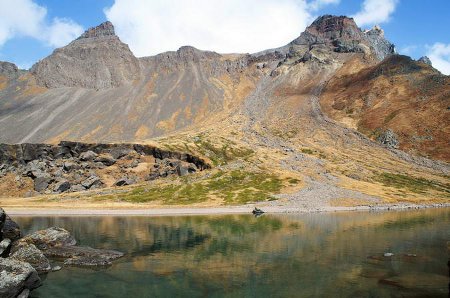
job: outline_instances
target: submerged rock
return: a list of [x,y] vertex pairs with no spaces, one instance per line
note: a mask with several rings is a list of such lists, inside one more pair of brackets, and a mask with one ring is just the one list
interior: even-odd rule
[[41,285],[41,281],[37,272],[31,265],[25,262],[10,258],[0,258],[0,297],[4,298],[17,297],[22,293],[27,290],[29,291],[39,287]]
[[64,264],[67,265],[85,267],[108,266],[112,264],[112,261],[117,259],[125,255],[121,252],[112,250],[95,249],[90,247],[68,246],[62,247],[56,247],[50,248],[45,251],[44,252],[47,257],[52,258],[65,259]]

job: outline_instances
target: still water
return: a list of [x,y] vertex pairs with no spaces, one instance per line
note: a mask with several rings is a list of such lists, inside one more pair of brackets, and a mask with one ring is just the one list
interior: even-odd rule
[[[168,217],[19,217],[15,218],[26,233],[52,226],[59,226],[71,231],[80,244],[98,248],[115,249],[125,252],[126,256],[109,268],[96,270],[76,268],[66,268],[48,275],[42,287],[32,293],[32,297],[448,297],[449,281],[447,263],[449,259],[450,223],[450,208],[404,212],[350,213],[278,215],[266,215],[256,218],[250,215],[239,215]],[[393,253],[393,257],[385,257],[384,253]]]

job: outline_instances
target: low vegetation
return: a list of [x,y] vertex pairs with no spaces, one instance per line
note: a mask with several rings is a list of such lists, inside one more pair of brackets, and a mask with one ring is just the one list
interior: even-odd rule
[[426,194],[431,191],[435,191],[441,193],[446,197],[450,197],[450,183],[442,183],[437,181],[433,181],[422,178],[414,177],[401,174],[397,174],[389,173],[384,172],[375,176],[375,180],[382,183],[384,185],[389,187],[393,187],[399,189],[403,189],[414,193],[421,194]]
[[[156,186],[143,186],[135,188],[131,192],[118,196],[119,200],[137,203],[142,203],[156,201],[160,201],[164,204],[191,204],[204,202],[211,199],[218,199],[222,200],[224,204],[232,205],[250,203],[248,202],[268,201],[274,199],[273,195],[279,192],[285,184],[291,185],[300,181],[291,178],[283,179],[271,174],[250,172],[235,170],[228,173],[220,171],[207,180],[194,182],[183,181],[179,184],[172,184]],[[100,197],[103,199],[112,199],[108,197]]]

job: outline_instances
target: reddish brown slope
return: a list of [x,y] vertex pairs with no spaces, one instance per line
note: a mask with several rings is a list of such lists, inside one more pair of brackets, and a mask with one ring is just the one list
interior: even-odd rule
[[449,142],[450,138],[450,77],[441,74],[430,66],[413,60],[406,56],[394,55],[374,66],[368,66],[360,59],[356,57],[345,64],[328,83],[321,98],[321,107],[330,117],[349,126],[356,128],[361,132],[375,139],[389,129],[395,133],[399,141],[399,148],[414,154],[425,156],[450,162]]

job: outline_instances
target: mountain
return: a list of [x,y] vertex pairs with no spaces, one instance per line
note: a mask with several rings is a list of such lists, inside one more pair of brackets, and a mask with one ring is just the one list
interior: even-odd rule
[[171,150],[184,151],[205,157],[213,165],[224,171],[260,171],[281,177],[294,177],[309,187],[301,189],[287,187],[287,192],[280,196],[282,202],[313,208],[324,200],[329,203],[336,197],[370,202],[378,198],[403,200],[407,191],[409,201],[420,200],[425,193],[438,202],[444,197],[449,169],[450,98],[449,77],[441,74],[424,59],[417,61],[396,54],[394,45],[385,38],[383,30],[378,27],[363,32],[351,17],[326,15],[318,18],[296,39],[281,47],[252,54],[221,54],[188,46],[154,56],[137,58],[116,35],[112,24],[107,22],[88,30],[77,39],[37,63],[27,72],[20,71],[13,65],[4,62],[0,63],[0,143],[57,143],[61,141],[124,143],[156,143]]

